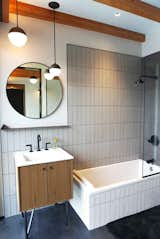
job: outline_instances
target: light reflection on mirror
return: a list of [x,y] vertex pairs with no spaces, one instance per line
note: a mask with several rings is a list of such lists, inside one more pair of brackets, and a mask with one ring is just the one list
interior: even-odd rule
[[26,63],[16,68],[10,75],[8,79],[6,88],[7,94],[8,99],[13,108],[19,113],[24,116],[29,118],[38,119],[43,118],[51,114],[56,111],[61,103],[63,96],[63,91],[62,84],[60,78],[56,78],[49,80],[45,80],[44,74],[48,68],[47,66],[39,63]]

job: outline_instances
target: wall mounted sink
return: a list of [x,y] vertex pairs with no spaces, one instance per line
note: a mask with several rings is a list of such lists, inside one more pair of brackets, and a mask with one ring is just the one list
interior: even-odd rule
[[57,149],[52,149],[39,151],[31,152],[25,151],[19,152],[15,152],[14,154],[16,167],[20,167],[32,165],[46,163],[54,162],[58,161],[69,160],[73,159],[73,156],[71,155],[67,152],[61,148],[55,148]]

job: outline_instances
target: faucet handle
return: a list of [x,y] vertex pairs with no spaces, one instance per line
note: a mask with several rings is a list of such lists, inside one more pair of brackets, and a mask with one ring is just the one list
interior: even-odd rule
[[148,164],[154,164],[155,160],[154,158],[150,159],[146,161]]
[[32,144],[27,144],[26,147],[30,147],[30,152],[33,152]]
[[48,145],[52,144],[50,142],[46,142],[48,143],[45,143],[45,150],[48,150]]

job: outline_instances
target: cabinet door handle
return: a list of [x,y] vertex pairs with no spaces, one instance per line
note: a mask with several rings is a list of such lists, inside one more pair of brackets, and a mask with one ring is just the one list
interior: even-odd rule
[[53,170],[55,168],[52,166],[50,166],[50,169]]
[[46,168],[44,166],[43,171],[46,171]]

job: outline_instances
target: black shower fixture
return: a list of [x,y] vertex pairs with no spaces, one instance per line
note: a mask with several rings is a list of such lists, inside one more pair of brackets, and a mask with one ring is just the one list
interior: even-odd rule
[[139,86],[139,85],[144,83],[144,80],[140,78],[135,82],[136,87],[137,86]]
[[137,81],[135,83],[136,86],[138,86],[144,83],[146,79],[151,79],[156,80],[159,78],[157,76],[151,75],[141,75]]
[[155,135],[152,135],[150,139],[147,141],[150,143],[154,146],[158,146],[160,142],[159,141],[159,137]]
[[153,75],[141,75],[140,78],[141,79],[144,81],[146,79],[152,79],[157,80],[159,78],[157,76]]
[[154,158],[150,159],[145,161],[149,164],[154,164],[155,160]]

